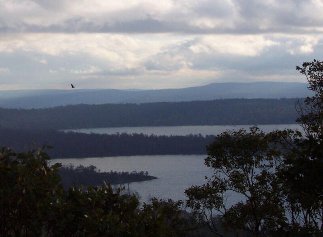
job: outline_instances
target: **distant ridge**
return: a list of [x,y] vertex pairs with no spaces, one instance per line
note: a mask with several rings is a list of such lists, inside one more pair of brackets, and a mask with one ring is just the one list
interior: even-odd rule
[[39,90],[5,91],[0,91],[0,107],[7,108],[47,108],[66,105],[87,104],[112,104],[135,103],[164,102],[197,101],[207,100],[243,98],[249,99],[260,98],[272,99],[277,98],[303,98],[309,95],[309,91],[306,83],[282,82],[254,82],[250,83],[215,83],[203,86],[178,89],[144,90],[127,90],[105,89],[84,89],[62,90]]

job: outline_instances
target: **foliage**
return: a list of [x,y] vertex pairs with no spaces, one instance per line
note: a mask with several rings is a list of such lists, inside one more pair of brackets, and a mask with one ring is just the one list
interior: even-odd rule
[[[308,139],[317,141],[318,145],[322,145],[323,135],[323,61],[314,60],[313,62],[304,62],[302,67],[297,67],[298,71],[306,76],[308,83],[308,88],[315,94],[311,97],[307,97],[304,102],[306,106],[299,107],[300,117],[296,120],[303,126],[306,133],[307,140]],[[320,153],[314,155],[322,158],[322,149],[316,151]]]
[[280,169],[280,174],[284,184],[285,192],[289,206],[287,206],[291,214],[291,225],[294,230],[315,233],[319,231],[323,231],[323,182],[322,178],[323,168],[323,87],[323,62],[315,60],[311,62],[304,62],[302,66],[297,68],[298,71],[306,76],[308,83],[308,88],[313,92],[313,96],[305,98],[304,105],[299,105],[298,109],[300,116],[297,121],[301,124],[304,130],[304,135],[300,135],[293,140],[293,146],[290,147],[285,154],[284,166]]
[[140,217],[141,219],[140,226],[145,229],[147,236],[160,237],[167,236],[171,237],[176,236],[184,236],[188,231],[193,229],[190,217],[186,213],[181,210],[183,204],[182,201],[172,201],[171,199],[167,200],[160,200],[153,198],[149,204],[144,203],[142,212]]
[[120,189],[115,190],[109,185],[105,185],[98,187],[90,187],[84,191],[82,188],[72,188],[68,190],[55,217],[56,222],[51,235],[58,236],[112,236],[140,236],[136,229],[138,222],[139,208],[139,200],[133,195],[122,194]]
[[134,195],[127,194],[121,189],[113,189],[110,184],[94,187],[72,187],[65,191],[60,182],[60,178],[58,173],[59,165],[49,166],[47,162],[49,157],[42,149],[23,153],[17,153],[7,148],[1,148],[0,154],[0,236],[109,236],[113,237],[144,236],[184,236],[188,230],[186,219],[182,214],[180,202],[153,200],[151,204],[144,204],[140,207],[138,198]]
[[0,236],[18,236],[22,235],[27,236],[39,235],[44,231],[41,227],[55,210],[51,203],[55,203],[59,201],[62,194],[62,190],[57,173],[59,165],[55,165],[50,167],[47,164],[48,155],[41,150],[36,150],[24,153],[17,153],[7,148],[0,149],[0,208],[1,212],[0,219]]
[[[274,143],[276,138],[274,133],[265,134],[255,127],[252,127],[249,132],[242,130],[230,132],[225,132],[217,136],[215,140],[208,148],[208,156],[205,160],[205,164],[214,170],[214,174],[205,185],[193,187],[185,191],[189,199],[187,203],[198,215],[199,220],[206,221],[213,230],[217,232],[217,215],[221,216],[222,224],[233,229],[250,231],[256,234],[267,231],[276,231],[283,226],[285,220],[283,204],[280,198],[280,187],[275,173],[280,163],[280,154],[275,148]],[[233,196],[233,200],[226,204],[228,196]]]

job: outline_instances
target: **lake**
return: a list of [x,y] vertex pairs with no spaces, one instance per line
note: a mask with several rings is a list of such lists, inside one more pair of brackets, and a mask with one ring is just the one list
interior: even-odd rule
[[[157,155],[153,156],[140,156],[93,158],[77,159],[63,159],[55,160],[55,162],[60,162],[64,165],[72,164],[73,166],[82,165],[86,166],[93,165],[102,171],[148,171],[150,175],[156,176],[158,179],[149,181],[133,183],[129,185],[130,190],[138,193],[142,200],[146,201],[153,197],[163,198],[165,199],[170,198],[176,200],[185,200],[184,190],[193,185],[202,185],[205,181],[205,176],[212,176],[212,171],[204,165],[204,160],[206,155]],[[237,130],[242,128],[247,129],[253,125],[241,125],[237,126],[183,126],[161,127],[133,127],[111,128],[98,128],[86,129],[64,130],[85,133],[109,134],[128,133],[140,133],[150,135],[187,135],[191,134],[212,135],[216,135],[224,131],[233,129]],[[282,125],[260,125],[259,128],[266,132],[269,132],[278,129],[296,129],[301,130],[300,126],[296,124]],[[235,197],[227,197],[230,203],[230,198],[235,199]]]
[[141,200],[146,201],[153,197],[168,199],[169,198],[176,200],[184,200],[185,198],[184,190],[193,185],[199,185],[203,184],[205,180],[204,177],[212,174],[211,170],[204,165],[204,160],[207,155],[157,155],[155,156],[132,156],[114,157],[96,158],[74,159],[56,159],[51,162],[58,162],[67,165],[71,164],[75,166],[79,165],[88,166],[93,165],[102,171],[144,171],[148,171],[150,175],[156,176],[158,179],[148,181],[131,183],[129,186],[130,190],[138,193],[141,198]]
[[[131,134],[136,133],[148,135],[155,135],[159,136],[164,135],[168,136],[173,135],[179,135],[181,136],[193,134],[200,134],[204,136],[207,135],[216,135],[221,133],[227,130],[249,129],[252,125],[228,125],[224,126],[216,125],[210,126],[172,126],[150,127],[118,127],[100,128],[78,129],[73,129],[63,130],[67,132],[70,131],[91,134],[89,133],[100,134],[123,134],[121,133]],[[276,124],[272,125],[258,125],[259,128],[265,132],[269,132],[278,129],[296,129],[300,130],[302,128],[297,124]]]

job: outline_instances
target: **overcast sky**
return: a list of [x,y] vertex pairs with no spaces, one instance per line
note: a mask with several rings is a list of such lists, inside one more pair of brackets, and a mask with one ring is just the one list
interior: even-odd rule
[[194,86],[217,82],[282,81],[291,81],[304,82],[304,78],[296,72],[295,67],[305,61],[316,59],[323,60],[323,0],[153,0],[0,0],[0,89],[68,89],[71,82],[81,89],[98,88],[115,88],[122,89],[173,88]]

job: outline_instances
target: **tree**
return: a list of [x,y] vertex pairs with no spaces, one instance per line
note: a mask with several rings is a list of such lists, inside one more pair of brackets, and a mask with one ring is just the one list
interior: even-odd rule
[[182,201],[174,201],[170,199],[166,200],[160,200],[153,198],[150,203],[144,203],[142,211],[140,215],[141,222],[140,223],[141,228],[143,228],[146,234],[145,236],[157,237],[170,236],[168,237],[182,236],[186,236],[189,231],[193,230],[191,219],[186,213],[181,210],[183,205]]
[[[267,134],[262,133],[256,128],[251,128],[249,133],[244,130],[222,133],[216,137],[214,142],[208,146],[208,156],[205,160],[205,164],[214,170],[214,175],[208,179],[205,185],[192,187],[185,191],[188,197],[187,205],[193,209],[198,220],[205,222],[219,235],[219,223],[232,229],[244,229],[252,232],[256,236],[272,232],[277,233],[284,233],[303,234],[317,236],[321,235],[323,230],[323,181],[322,177],[323,165],[323,62],[316,60],[312,62],[306,62],[296,69],[306,76],[309,84],[308,88],[313,91],[313,96],[305,99],[304,104],[299,104],[298,110],[300,114],[298,121],[304,129],[304,133],[289,130],[277,131]],[[228,203],[226,197],[232,192],[239,195],[239,201]]]
[[[308,139],[315,140],[318,145],[322,144],[323,136],[323,61],[314,60],[311,62],[304,62],[302,66],[297,66],[296,68],[301,74],[305,75],[308,82],[308,88],[315,94],[311,97],[307,97],[305,100],[305,106],[299,107],[300,116],[297,120],[303,127],[306,133],[306,136]],[[320,153],[315,154],[318,158],[322,158],[322,149],[316,151]]]
[[102,186],[85,188],[77,187],[70,188],[65,194],[59,209],[56,213],[55,220],[57,220],[50,235],[55,236],[105,236],[109,237],[120,236],[141,236],[141,233],[137,229],[139,221],[139,215],[140,211],[139,206],[139,201],[135,195],[124,194],[121,189],[114,189],[109,185],[107,184]]
[[[232,230],[244,230],[252,233],[257,237],[263,232],[277,230],[283,226],[285,222],[285,218],[283,206],[280,196],[280,187],[275,172],[280,160],[280,154],[274,146],[275,138],[274,134],[266,134],[262,132],[254,126],[249,132],[243,130],[222,133],[216,137],[214,142],[207,147],[208,156],[205,160],[206,165],[214,170],[214,175],[210,177],[205,185],[193,187],[185,191],[188,197],[187,205],[196,213],[200,221],[206,221],[211,229],[217,231],[219,225],[216,217],[220,214],[222,224]],[[227,203],[229,195],[232,199]]]
[[56,211],[54,203],[59,203],[63,190],[57,173],[59,165],[50,166],[47,164],[48,156],[42,149],[32,151],[24,153],[16,153],[10,149],[6,148],[1,148],[0,153],[0,236],[40,236],[46,229],[50,229],[49,223],[50,216]]
[[302,66],[296,68],[300,73],[306,76],[308,83],[308,88],[313,92],[313,96],[305,98],[304,104],[298,104],[298,109],[300,116],[297,120],[303,128],[304,132],[293,139],[293,146],[288,145],[284,156],[284,163],[280,170],[280,174],[283,182],[288,205],[287,207],[291,215],[291,226],[294,231],[303,231],[309,233],[318,233],[323,231],[323,181],[322,177],[323,169],[323,81],[323,61],[314,60],[311,62],[304,62]]

